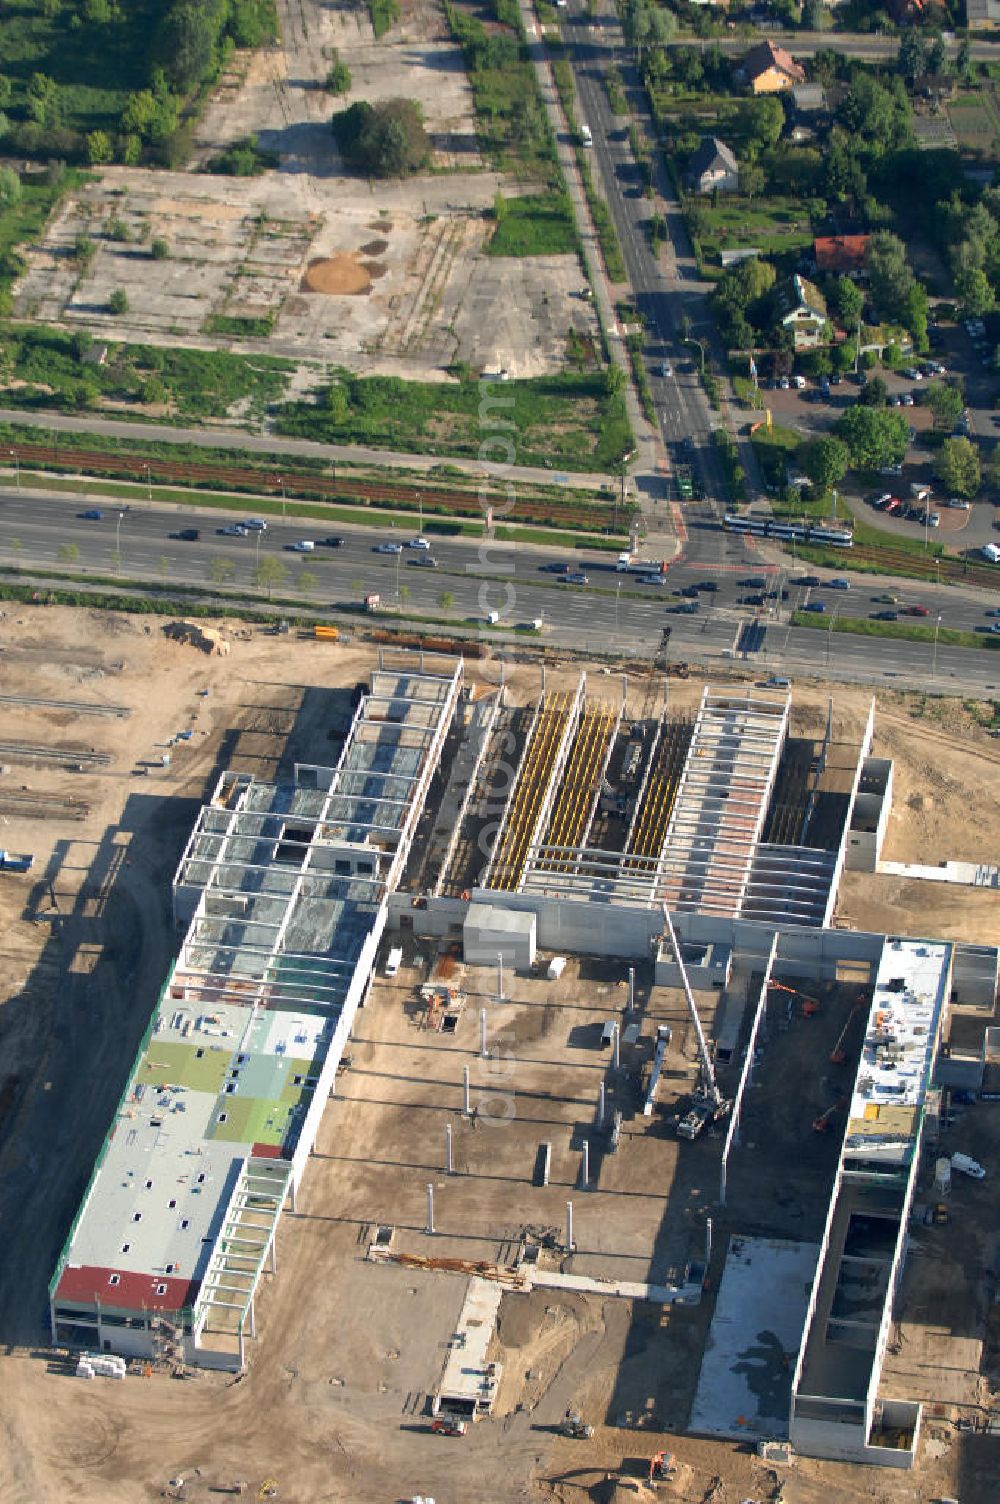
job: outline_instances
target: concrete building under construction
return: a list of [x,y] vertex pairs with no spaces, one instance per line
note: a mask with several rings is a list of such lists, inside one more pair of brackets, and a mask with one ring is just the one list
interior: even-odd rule
[[[143,1356],[171,1351],[201,1365],[241,1368],[261,1272],[275,1264],[278,1218],[299,1184],[357,1009],[367,990],[384,930],[399,944],[463,946],[466,962],[531,968],[539,950],[648,967],[654,986],[677,987],[719,1003],[711,1058],[731,1062],[734,1086],[720,1134],[720,1202],[736,1169],[747,1097],[768,1047],[763,1024],[771,991],[850,976],[864,989],[866,1017],[826,1224],[797,1333],[785,1434],[805,1454],[911,1466],[919,1436],[920,1406],[879,1398],[880,1377],[932,1088],[948,1074],[939,1049],[952,1007],[992,1008],[998,979],[995,949],[847,931],[832,922],[843,870],[876,867],[892,798],[892,764],[873,755],[874,703],[856,740],[838,741],[831,716],[817,738],[793,733],[791,693],[738,686],[705,689],[693,714],[676,715],[648,699],[636,708],[605,679],[594,698],[585,679],[525,706],[509,704],[503,688],[466,692],[461,666],[440,672],[379,669],[334,768],[298,764],[290,786],[225,773],[198,819],[175,877],[174,904],[182,940],[50,1288],[52,1341]],[[761,982],[734,1010],[728,986],[736,962]]]

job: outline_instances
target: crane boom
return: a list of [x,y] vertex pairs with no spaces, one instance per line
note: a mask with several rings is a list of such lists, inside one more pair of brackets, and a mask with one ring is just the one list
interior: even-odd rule
[[696,1035],[700,1060],[704,1095],[715,1110],[721,1107],[723,1100],[717,1084],[714,1069],[690,984],[667,906],[663,903],[662,907],[666,933],[677,965],[689,1011]]

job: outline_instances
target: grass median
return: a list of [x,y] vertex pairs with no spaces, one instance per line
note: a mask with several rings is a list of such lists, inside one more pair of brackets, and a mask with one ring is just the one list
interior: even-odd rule
[[897,621],[883,621],[826,614],[797,611],[792,614],[792,626],[872,637],[900,639],[932,644],[936,637],[940,646],[995,649],[1000,648],[1000,635],[944,627],[938,628],[925,622]]

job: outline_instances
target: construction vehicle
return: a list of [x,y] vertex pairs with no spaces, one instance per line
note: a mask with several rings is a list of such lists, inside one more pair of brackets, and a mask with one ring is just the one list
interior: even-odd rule
[[594,1428],[592,1424],[585,1424],[578,1413],[567,1410],[563,1419],[558,1428],[561,1434],[570,1438],[587,1440],[591,1439],[594,1433]]
[[845,1063],[846,1055],[844,1044],[854,1016],[861,1004],[857,1001],[852,1007],[845,1023],[830,1054],[829,1059],[831,1064],[838,1065]]
[[660,1451],[653,1454],[650,1463],[648,1481],[652,1483],[668,1479],[676,1475],[677,1469],[674,1454],[664,1451]]
[[315,639],[323,641],[338,641],[340,634],[338,628],[329,625],[319,624],[315,624],[313,630]]
[[793,998],[798,998],[802,1000],[802,1017],[812,1017],[821,1010],[822,1004],[819,1000],[806,994],[799,989],[788,986],[772,979],[768,984],[769,992],[773,990],[786,993]]
[[438,1415],[432,1422],[431,1429],[432,1433],[441,1435],[462,1437],[466,1435],[468,1428],[467,1422],[457,1417],[449,1415]]
[[813,1131],[819,1133],[828,1132],[833,1125],[831,1120],[843,1104],[839,1099],[813,1120],[812,1127]]
[[708,1123],[722,1119],[731,1111],[732,1103],[723,1097],[716,1080],[714,1068],[681,952],[666,904],[663,904],[663,913],[665,930],[681,980],[697,1042],[700,1064],[700,1074],[698,1088],[691,1100],[690,1110],[679,1121],[677,1127],[678,1136],[687,1139],[695,1139]]

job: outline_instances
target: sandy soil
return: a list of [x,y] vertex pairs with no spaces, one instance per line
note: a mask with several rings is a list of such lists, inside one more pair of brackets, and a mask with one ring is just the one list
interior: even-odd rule
[[[310,688],[353,685],[374,663],[369,648],[273,638],[228,624],[232,655],[216,660],[162,638],[161,622],[58,609],[13,608],[0,621],[4,693],[128,708],[123,718],[7,706],[4,739],[110,757],[86,773],[5,760],[0,794],[86,805],[83,819],[5,817],[4,845],[36,855],[31,876],[0,878],[0,1427],[0,1471],[5,1497],[34,1504],[218,1497],[211,1490],[245,1479],[251,1498],[272,1479],[282,1500],[366,1503],[430,1492],[442,1504],[556,1499],[568,1504],[649,1498],[640,1482],[652,1451],[666,1445],[684,1464],[677,1484],[658,1497],[693,1503],[776,1499],[781,1479],[744,1450],[682,1434],[710,1310],[674,1313],[579,1297],[507,1298],[497,1348],[506,1368],[499,1415],[461,1441],[429,1436],[421,1405],[438,1374],[464,1289],[461,1280],[361,1262],[371,1220],[391,1219],[408,1248],[420,1246],[425,1181],[439,1176],[438,1118],[456,1098],[468,1037],[432,1055],[401,1004],[411,983],[379,988],[356,1030],[353,1065],[327,1115],[297,1215],[282,1222],[277,1278],[266,1282],[259,1304],[260,1331],[247,1377],[130,1378],[123,1384],[78,1382],[45,1348],[46,1285],[174,947],[168,884],[201,799],[222,765],[275,776],[291,756],[322,757],[331,733],[328,698]],[[957,1192],[953,1229],[926,1234],[934,1259],[912,1259],[897,1357],[900,1392],[933,1394],[940,1364],[952,1375],[915,1477],[800,1461],[783,1480],[786,1504],[911,1500],[955,1493],[967,1504],[991,1500],[990,1461],[976,1439],[959,1455],[952,1421],[976,1390],[982,1271],[990,1258],[987,1210],[971,1182]],[[522,1055],[519,1130],[506,1140],[456,1127],[463,1178],[442,1191],[443,1244],[494,1257],[527,1214],[518,1190],[537,1137],[561,1134],[562,1171],[541,1220],[557,1223],[572,1171],[571,1133],[593,1104],[592,1053],[566,1049],[574,1023],[599,1018],[609,983],[593,971],[583,983],[570,971],[559,1008],[538,1011],[528,985],[511,1014]],[[898,802],[886,855],[903,859],[988,858],[998,850],[995,746],[960,704],[929,708],[894,696],[878,714],[875,751],[895,758]],[[650,1230],[672,1180],[677,1141],[639,1136],[609,1169],[607,1212],[596,1194],[584,1216],[607,1257],[650,1258]],[[840,909],[861,923],[997,940],[995,911],[977,913],[978,893],[851,876]],[[689,1158],[683,1190],[694,1227],[717,1176],[711,1156]],[[844,741],[861,731],[869,700],[856,690],[837,690],[834,721]],[[826,720],[827,695],[797,696],[793,730],[810,735]],[[570,1404],[598,1427],[590,1444],[558,1438],[552,1427]],[[538,669],[516,663],[505,676],[519,699],[538,694]],[[703,686],[671,682],[672,706],[695,708]],[[936,1301],[935,1261],[950,1258],[948,1308]],[[619,700],[620,679],[592,674],[590,692]],[[824,1055],[830,1013],[800,1047]],[[565,1054],[573,1057],[554,1098],[548,1091]],[[571,682],[577,671],[548,670],[548,687]],[[618,1425],[625,1411],[646,1422],[638,1435]],[[642,704],[647,686],[630,678],[630,701]],[[997,1135],[981,1126],[981,1155]]]

